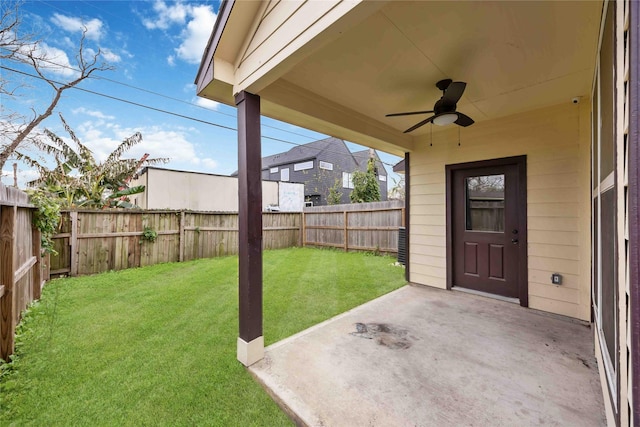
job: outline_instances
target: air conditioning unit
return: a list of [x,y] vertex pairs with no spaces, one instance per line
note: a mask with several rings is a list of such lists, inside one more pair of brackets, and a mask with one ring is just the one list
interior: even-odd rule
[[406,265],[406,256],[407,252],[406,237],[406,227],[399,227],[398,240],[398,252],[397,261],[401,264]]

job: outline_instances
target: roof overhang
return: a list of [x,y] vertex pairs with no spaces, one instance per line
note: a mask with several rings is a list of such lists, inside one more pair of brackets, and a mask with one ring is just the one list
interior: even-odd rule
[[445,77],[467,82],[467,88],[457,108],[479,122],[571,101],[575,97],[590,97],[602,6],[602,1],[566,2],[463,2],[349,1],[327,0],[320,2],[286,1],[245,2],[228,0],[223,2],[196,80],[198,95],[234,106],[234,94],[243,90],[260,95],[262,114],[326,134],[399,155],[413,149],[415,143],[446,127],[426,126],[406,135],[403,131],[426,116],[385,117],[387,113],[431,109],[441,93],[434,84]]

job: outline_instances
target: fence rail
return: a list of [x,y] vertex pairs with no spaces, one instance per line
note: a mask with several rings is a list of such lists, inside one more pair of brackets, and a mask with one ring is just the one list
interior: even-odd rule
[[42,258],[40,232],[32,226],[32,222],[35,208],[28,203],[28,195],[12,187],[6,187],[0,183],[0,358],[7,361],[14,350],[15,340],[15,330],[22,313],[29,303],[39,298],[44,281],[48,278],[46,258]]
[[[166,262],[178,262],[238,254],[238,213],[230,213],[182,211],[120,210],[96,210],[92,211],[63,211],[60,230],[54,237],[54,248],[59,254],[51,257],[51,276],[76,276],[150,265]],[[336,247],[349,251],[376,251],[384,253],[397,253],[398,227],[403,225],[404,203],[382,202],[380,203],[306,208],[304,213],[263,213],[263,249],[275,249],[298,246]],[[157,236],[154,242],[143,239],[144,229],[156,231]]]
[[404,203],[400,201],[392,201],[390,202],[382,202],[305,208],[303,215],[303,246],[309,246],[330,247],[339,248],[345,251],[371,251],[392,254],[398,252],[398,233],[399,227],[404,226]]
[[[108,211],[63,211],[60,232],[54,236],[54,247],[59,255],[51,258],[51,276],[67,275],[74,276],[150,265],[166,262],[180,262],[196,259],[238,254],[238,213],[218,213],[183,211]],[[263,247],[268,250],[301,245],[300,233],[301,223],[300,213],[263,213]],[[154,231],[157,236],[153,242],[143,238],[145,229]]]

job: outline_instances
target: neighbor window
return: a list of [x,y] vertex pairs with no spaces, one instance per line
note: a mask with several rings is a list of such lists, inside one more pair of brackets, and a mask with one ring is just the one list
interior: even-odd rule
[[280,177],[280,181],[289,181],[289,168],[283,168],[285,169],[281,169],[280,172],[281,176]]
[[387,177],[383,175],[380,175],[379,178],[380,181],[385,182],[387,181]]
[[342,174],[343,188],[346,188],[353,189],[354,187],[352,179],[352,175],[351,173],[343,172]]
[[305,162],[294,164],[294,171],[300,171],[304,170],[313,169],[314,165],[313,166],[313,161],[309,161]]
[[319,164],[319,168],[332,171],[333,169],[333,164],[328,162],[320,161]]
[[279,172],[279,168],[277,167],[273,167],[271,168],[270,169],[270,173],[274,174]]

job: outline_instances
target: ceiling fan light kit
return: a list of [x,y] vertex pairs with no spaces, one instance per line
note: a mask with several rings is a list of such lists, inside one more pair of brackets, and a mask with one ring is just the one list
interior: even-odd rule
[[434,125],[443,126],[453,123],[458,119],[458,115],[454,113],[446,113],[436,116],[435,115],[432,121]]
[[385,117],[391,117],[411,115],[434,113],[434,115],[420,122],[403,132],[408,133],[421,127],[428,123],[432,123],[440,126],[444,126],[453,123],[463,127],[469,126],[474,123],[474,120],[462,113],[456,111],[457,103],[461,97],[466,87],[466,82],[454,82],[450,79],[444,79],[435,84],[439,90],[443,90],[443,95],[435,104],[433,110],[396,113],[388,114]]

